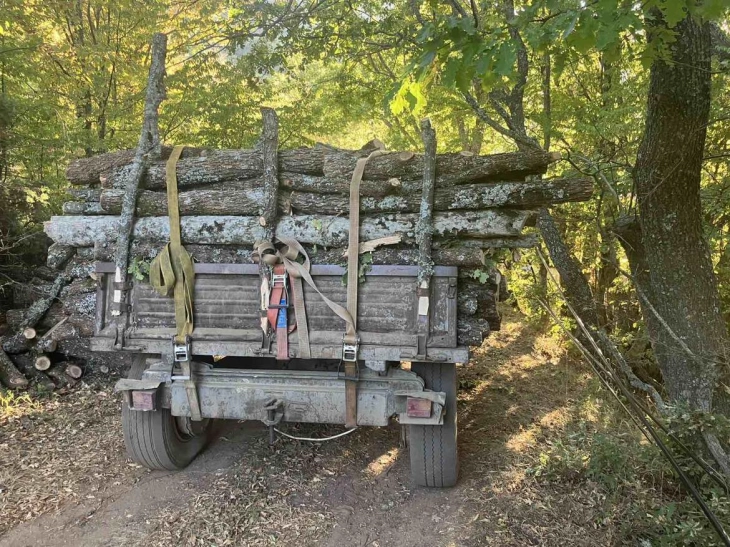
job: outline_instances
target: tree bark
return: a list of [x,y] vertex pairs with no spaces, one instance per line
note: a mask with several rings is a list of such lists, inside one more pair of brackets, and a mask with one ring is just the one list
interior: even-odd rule
[[[434,211],[465,210],[476,210],[505,207],[522,208],[535,208],[558,203],[589,200],[592,194],[593,184],[590,179],[562,179],[528,182],[482,183],[448,187],[443,184],[441,180],[437,178],[433,204]],[[407,181],[398,186],[390,186],[394,189],[389,196],[380,199],[369,197],[361,198],[361,210],[363,214],[371,214],[393,212],[418,212],[420,205],[420,189],[417,184]],[[337,195],[321,195],[294,191],[288,201],[293,211],[300,214],[346,214],[349,209],[349,202],[346,197]],[[385,181],[381,181],[383,186],[390,185]]]
[[263,173],[263,198],[258,207],[259,221],[265,232],[264,241],[273,241],[278,209],[279,182],[278,171],[278,119],[274,110],[269,108],[262,108],[263,130],[260,143]]
[[35,356],[30,353],[26,353],[12,356],[12,361],[20,372],[29,380],[41,388],[46,391],[53,391],[56,386],[45,373],[36,369],[34,365]]
[[[281,185],[311,190],[322,187],[321,193],[348,193],[349,180],[357,160],[364,152],[339,150],[320,145],[310,149],[281,150],[277,153]],[[526,175],[543,174],[549,164],[560,157],[539,150],[533,151],[480,156],[457,154],[437,154],[437,170],[440,184],[444,186],[482,182],[524,179]],[[178,184],[180,188],[258,177],[263,174],[262,154],[260,150],[211,150],[202,155],[179,160],[177,167]],[[415,181],[423,176],[423,156],[405,152],[395,152],[372,159],[366,167],[364,179],[380,180],[380,184],[363,184],[363,195],[376,195],[381,186],[387,187],[387,180],[395,178]],[[165,162],[159,161],[150,164],[144,178],[144,188],[149,189],[165,189]],[[123,188],[132,165],[122,165],[100,176],[102,188]]]
[[[196,155],[185,155],[185,148],[182,158],[177,165],[178,186],[181,188],[237,180],[244,180],[263,176],[262,150],[207,150]],[[314,147],[278,151],[278,171],[296,174],[322,176],[324,152],[329,148],[324,145],[318,145]],[[165,161],[150,163],[144,181],[145,189],[162,189],[166,188]],[[98,180],[103,188],[122,188],[130,166],[125,164],[107,171],[100,175]]]
[[28,385],[28,379],[17,369],[15,365],[10,359],[6,352],[0,349],[0,382],[11,389],[25,389]]
[[[526,223],[532,219],[534,212],[523,210],[496,209],[475,212],[441,213],[435,215],[434,236],[467,238],[508,237],[519,236]],[[188,244],[251,245],[265,235],[257,217],[211,216],[190,216],[181,218],[183,243]],[[83,217],[61,216],[55,217],[45,224],[45,230],[51,239],[60,244],[81,247],[107,244],[116,240],[118,226],[116,217]],[[277,224],[276,234],[292,238],[304,243],[328,246],[345,246],[349,229],[348,219],[336,216],[318,215],[284,216]],[[361,237],[364,241],[402,233],[404,243],[413,243],[417,214],[391,214],[362,220]],[[169,222],[167,217],[146,217],[135,222],[133,237],[139,241],[167,241],[169,237]]]
[[[667,350],[659,353],[663,359],[659,364],[668,392],[674,401],[686,403],[697,410],[710,411],[713,407],[713,392],[727,402],[720,386],[728,384],[727,363],[728,335],[722,315],[718,290],[707,243],[703,234],[700,188],[703,154],[710,109],[711,81],[711,44],[709,24],[687,17],[674,28],[676,39],[670,44],[671,60],[656,59],[652,64],[644,135],[638,153],[634,173],[639,203],[641,231],[654,299],[652,304],[667,324],[692,353],[693,357],[675,340],[654,331],[653,339],[666,341]],[[666,28],[659,12],[655,9],[657,31]],[[720,411],[730,415],[730,406],[725,403]],[[649,37],[656,31],[649,29]]]
[[[559,159],[559,155],[550,154],[540,150],[535,151],[499,154],[480,156],[460,153],[450,154],[441,154],[437,155],[436,170],[446,183],[464,183],[493,180],[515,180],[526,176],[545,173],[550,163]],[[423,175],[424,163],[423,155],[404,152],[395,152],[372,159],[366,166],[363,179],[388,179],[395,177],[417,179]],[[333,150],[324,155],[324,174],[328,177],[349,177],[352,173],[357,159],[362,156],[362,152]],[[448,175],[456,175],[452,182]]]
[[[438,211],[461,210],[477,210],[502,207],[533,208],[555,203],[588,200],[592,193],[592,181],[588,179],[557,179],[551,181],[473,184],[447,188],[437,186],[434,197],[434,209]],[[264,198],[264,189],[259,185],[245,184],[235,187],[220,183],[214,185],[182,191],[179,195],[180,214],[185,216],[204,215],[256,215],[268,200]],[[385,195],[386,185],[394,189],[391,195],[381,198],[361,197],[361,212],[365,214],[392,213],[398,212],[407,213],[418,212],[420,205],[420,188],[412,181],[397,187],[390,186],[386,181],[373,181]],[[295,192],[289,195],[283,194],[279,200],[279,210],[284,213],[292,211],[296,214],[326,214],[341,215],[349,212],[349,199],[343,195]],[[136,217],[164,216],[168,213],[166,196],[161,192],[143,190],[138,195]],[[109,189],[101,193],[101,212],[91,214],[119,214],[121,210],[123,190]]]
[[46,263],[48,267],[55,270],[59,270],[63,269],[71,258],[76,254],[76,250],[74,247],[58,245],[54,243],[48,249]]

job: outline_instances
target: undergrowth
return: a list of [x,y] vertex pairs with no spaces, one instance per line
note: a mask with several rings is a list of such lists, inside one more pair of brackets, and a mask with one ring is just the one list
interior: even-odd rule
[[[708,546],[720,544],[719,538],[698,505],[684,488],[674,470],[655,445],[647,441],[614,400],[607,401],[602,398],[609,395],[596,384],[577,406],[579,414],[560,437],[547,442],[548,447],[536,454],[527,473],[539,481],[559,483],[577,488],[591,488],[599,491],[602,507],[594,524],[597,528],[609,521],[620,522],[620,539],[624,544],[651,547],[684,545],[689,546]],[[664,438],[683,468],[695,482],[708,504],[726,528],[730,528],[730,498],[716,483],[712,482],[690,458],[683,456],[671,440]],[[585,418],[587,413],[593,414],[593,420]]]

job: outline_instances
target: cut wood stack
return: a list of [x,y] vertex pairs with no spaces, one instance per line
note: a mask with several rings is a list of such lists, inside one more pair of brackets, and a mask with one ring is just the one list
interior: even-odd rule
[[[499,327],[494,277],[483,285],[472,278],[473,269],[483,269],[484,250],[499,247],[525,247],[534,245],[536,236],[522,232],[532,222],[536,208],[557,203],[588,200],[593,189],[590,179],[537,180],[558,157],[544,152],[477,155],[463,153],[437,154],[434,211],[433,260],[436,264],[460,266],[459,339],[461,344],[477,345],[488,332]],[[186,147],[177,166],[183,244],[198,262],[250,263],[254,243],[266,234],[261,220],[264,209],[263,168],[261,150],[209,150]],[[276,235],[296,239],[309,250],[314,264],[344,264],[349,228],[349,182],[356,160],[373,150],[368,146],[356,151],[338,149],[321,144],[313,147],[279,151],[279,219],[275,228]],[[49,250],[48,265],[57,268],[90,260],[113,261],[124,190],[134,149],[75,160],[66,170],[74,200],[63,205],[64,215],[51,218],[44,229],[54,242]],[[372,264],[417,264],[418,252],[415,245],[424,163],[423,155],[406,152],[393,152],[372,159],[366,166],[361,187],[361,246],[372,251]],[[171,148],[164,148],[162,158],[148,167],[138,199],[130,257],[146,260],[153,258],[169,237],[165,183],[165,162]],[[72,317],[82,310],[66,309]],[[383,240],[390,245],[377,246]]]

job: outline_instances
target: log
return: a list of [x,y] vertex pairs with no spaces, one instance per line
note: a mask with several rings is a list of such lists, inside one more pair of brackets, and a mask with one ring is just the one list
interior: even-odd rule
[[[250,216],[257,215],[265,201],[263,187],[247,189],[215,189],[203,188],[180,192],[178,201],[181,216],[210,215],[233,215]],[[166,195],[162,192],[144,190],[139,193],[135,215],[139,217],[168,216],[168,207]],[[101,199],[101,208],[104,214],[119,214],[121,210],[123,190],[104,190]]]
[[[101,188],[71,188],[66,190],[70,196],[74,198],[74,201],[93,202],[100,202]],[[167,154],[169,154],[170,147],[163,147],[168,149]],[[95,184],[99,184],[98,176]]]
[[[281,172],[279,178],[281,187],[307,193],[343,195],[349,195],[350,177],[330,177],[306,175],[288,172]],[[365,180],[361,181],[360,193],[362,197],[370,197],[381,198],[393,194],[401,194],[408,191],[412,191],[418,187],[418,181],[402,181],[396,177],[391,177],[390,179],[384,180],[369,181]]]
[[6,340],[3,344],[4,351],[11,353],[20,353],[28,349],[28,340],[23,336],[22,331],[28,327],[34,327],[46,313],[51,306],[63,287],[70,282],[70,278],[63,272],[56,279],[48,295],[36,301],[27,311],[24,315],[23,320],[19,326],[19,332]]
[[[177,164],[178,187],[182,188],[229,181],[254,178],[263,176],[263,163],[261,150],[210,150],[197,157],[183,157]],[[312,148],[303,148],[278,151],[278,163],[279,171],[309,175],[323,175],[324,151],[331,149],[325,145],[319,144]],[[144,180],[144,186],[148,189],[162,189],[166,188],[165,177],[165,162],[159,161],[150,164]],[[115,167],[99,177],[102,188],[121,188],[130,167],[125,165]]]
[[62,213],[65,215],[92,215],[107,214],[102,208],[99,202],[70,201],[62,204]]
[[[49,309],[46,315],[36,324],[35,328],[40,332],[44,332],[52,328],[55,324],[66,316],[60,303],[54,303]],[[26,309],[10,309],[6,311],[6,321],[8,325],[13,331],[17,331],[19,329],[25,318]]]
[[25,389],[28,385],[28,379],[19,371],[11,360],[6,352],[0,349],[0,382],[11,389]]
[[[357,159],[367,154],[362,151],[339,150],[323,145],[313,147],[278,151],[278,162],[281,185],[315,192],[318,187],[320,193],[345,193]],[[517,152],[482,156],[457,154],[441,154],[437,156],[437,170],[440,186],[477,182],[519,180],[529,175],[543,174],[550,163],[560,156],[543,152],[528,153]],[[249,179],[263,175],[263,164],[260,150],[210,150],[196,157],[184,155],[177,165],[178,187],[183,188],[239,179]],[[408,179],[415,181],[423,176],[423,156],[410,153],[396,152],[378,157],[366,167],[364,180]],[[103,188],[122,188],[131,168],[128,158],[124,163],[107,169],[98,178]],[[144,187],[151,190],[165,188],[165,161],[157,161],[150,164],[144,179]],[[362,195],[371,195],[377,189],[383,188],[382,184],[369,185],[365,182]],[[323,180],[312,179],[311,175],[324,176]],[[89,163],[96,158],[87,158],[85,162]],[[68,178],[73,184],[78,180]]]
[[[549,164],[559,159],[561,155],[537,151],[535,152],[519,152],[481,156],[477,155],[464,155],[463,153],[439,154],[436,159],[436,170],[445,184],[455,184],[479,181],[500,180],[516,180],[529,175],[544,174]],[[363,179],[381,179],[386,180],[394,177],[416,179],[422,177],[424,166],[424,155],[398,152],[393,152],[373,159],[366,167]],[[353,172],[356,160],[364,153],[332,149],[324,155],[324,174],[328,177],[348,177]],[[451,179],[448,175],[455,175]]]
[[23,308],[31,306],[35,301],[48,295],[52,285],[36,278],[32,278],[28,283],[16,283],[12,285],[12,302],[14,307],[19,308]]
[[[594,186],[590,179],[555,179],[532,182],[511,182],[471,184],[453,187],[439,186],[437,181],[433,204],[435,211],[468,210],[475,210],[504,207],[517,208],[534,208],[559,203],[590,200]],[[420,188],[412,188],[413,184],[400,185],[398,193],[381,198],[366,197],[361,200],[361,212],[365,214],[398,212],[417,212],[420,206]],[[293,191],[288,202],[295,214],[347,214],[350,206],[346,197],[337,195],[323,195]]]
[[69,261],[76,253],[76,248],[69,246],[65,246],[54,243],[48,247],[46,263],[48,267],[57,270],[63,269]]
[[52,363],[49,357],[43,354],[39,354],[34,361],[34,366],[37,370],[44,371],[48,370],[51,366]]
[[[526,210],[495,209],[485,211],[457,213],[449,212],[436,214],[434,220],[434,235],[463,238],[508,237],[519,236],[526,223],[534,218],[534,212]],[[182,236],[184,244],[251,245],[265,235],[257,217],[211,216],[182,217]],[[115,240],[118,232],[117,217],[62,216],[45,223],[45,232],[57,243],[79,247],[91,246],[98,242],[103,245]],[[297,239],[302,243],[330,246],[346,246],[349,223],[347,218],[323,215],[302,215],[281,218],[277,224],[276,235]],[[404,243],[413,243],[417,218],[416,214],[392,214],[362,220],[361,237],[364,241],[401,233]],[[135,224],[133,235],[136,240],[166,242],[169,238],[169,222],[167,217],[149,217],[139,219]]]
[[[483,183],[444,188],[436,186],[434,198],[434,211],[465,210],[476,210],[501,207],[532,208],[551,204],[587,200],[592,195],[592,181],[588,179],[555,179],[546,181],[520,182]],[[179,194],[180,211],[182,216],[207,215],[229,215],[252,216],[258,214],[264,203],[273,203],[265,198],[259,179],[255,179],[260,186],[242,183],[237,187],[222,183],[184,191]],[[399,187],[392,186],[386,181],[370,181],[370,196],[363,192],[361,202],[361,213],[366,214],[397,212],[419,212],[421,185],[411,181]],[[296,214],[347,214],[349,210],[349,200],[345,195],[294,191],[289,194],[282,195],[279,201],[279,211],[286,214],[292,211]],[[146,190],[139,193],[135,216],[142,217],[168,215],[165,193]],[[101,193],[101,213],[88,214],[119,214],[121,210],[123,190],[111,189]],[[371,197],[376,193],[381,197]]]
[[22,332],[23,337],[27,339],[28,340],[32,340],[37,337],[37,333],[35,329],[31,327],[26,327]]
[[72,363],[66,363],[65,366],[64,371],[66,375],[76,380],[80,379],[83,374],[83,369],[79,365]]
[[58,346],[58,342],[52,338],[42,338],[37,342],[36,347],[37,350],[46,353],[51,353],[55,352]]
[[[185,245],[186,249],[197,263],[226,263],[249,264],[253,263],[252,254],[252,248],[245,248],[241,246],[221,245]],[[138,260],[147,261],[154,259],[163,247],[162,243],[146,241],[133,241],[130,255]],[[105,262],[112,261],[115,254],[115,248],[113,244],[106,245],[99,243],[94,247],[94,260]]]
[[[66,171],[66,178],[72,185],[99,185],[101,175],[125,166],[132,162],[136,154],[136,149],[130,149],[100,154],[95,156],[76,159],[70,162]],[[204,149],[187,147],[183,152],[182,158],[200,156]],[[168,159],[173,147],[169,146],[162,146],[160,158],[163,162]],[[75,196],[80,196],[80,194],[74,194],[73,189],[68,192]]]
[[488,322],[484,319],[476,317],[472,318],[463,318],[459,317],[457,321],[457,339],[459,345],[468,346],[480,346],[483,340],[487,338],[490,331]]
[[52,380],[43,372],[38,370],[34,366],[34,356],[30,353],[25,353],[12,356],[12,360],[20,372],[29,380],[37,385],[40,390],[47,391],[53,391],[56,387]]
[[60,389],[67,388],[71,388],[76,385],[77,381],[72,378],[64,373],[62,369],[55,367],[48,370],[46,374],[53,379],[56,385]]
[[[434,213],[434,200],[436,180],[436,134],[431,125],[430,120],[424,119],[421,123],[421,131],[425,149],[425,153],[423,157],[423,177],[419,203],[419,213],[416,228],[416,242],[418,246],[418,264],[419,268],[418,281],[420,289],[428,289],[430,280],[433,273],[432,246],[434,227],[433,223]],[[427,322],[428,313],[419,311],[419,327],[426,324],[421,322],[421,317],[425,317]]]

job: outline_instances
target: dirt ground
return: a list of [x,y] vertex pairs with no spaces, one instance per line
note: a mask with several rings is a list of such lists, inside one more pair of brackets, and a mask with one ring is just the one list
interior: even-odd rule
[[[438,491],[411,487],[407,450],[401,447],[400,428],[363,429],[336,441],[319,444],[299,443],[282,439],[268,447],[266,431],[260,424],[223,423],[218,428],[216,441],[186,470],[179,472],[150,472],[127,461],[120,430],[119,401],[112,391],[113,379],[90,379],[80,390],[42,402],[17,401],[0,415],[0,547],[41,546],[297,545],[399,547],[498,545],[616,545],[619,518],[605,518],[600,491],[587,484],[541,482],[529,472],[537,457],[560,436],[571,421],[590,419],[578,401],[591,376],[547,337],[540,335],[511,311],[502,326],[460,371],[459,407],[461,478],[457,487]],[[336,427],[288,426],[288,430],[323,437],[342,430]]]

